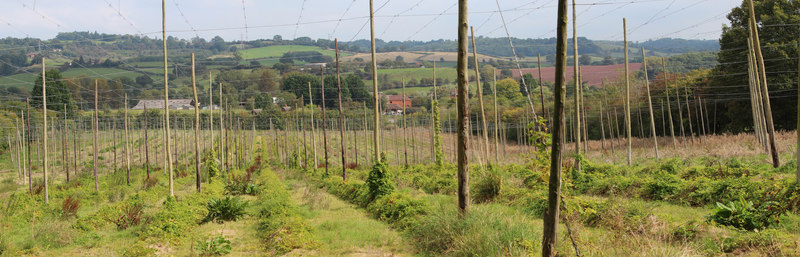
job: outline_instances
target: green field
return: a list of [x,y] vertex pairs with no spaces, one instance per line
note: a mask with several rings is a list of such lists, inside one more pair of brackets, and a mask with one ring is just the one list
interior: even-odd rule
[[[270,46],[257,48],[253,48],[240,51],[242,56],[245,60],[255,59],[272,58],[276,59],[280,57],[285,53],[293,51],[316,51],[328,56],[335,57],[335,51],[321,48],[320,47],[312,46],[286,45],[279,45],[277,46]],[[348,54],[341,54],[344,55],[350,55]]]

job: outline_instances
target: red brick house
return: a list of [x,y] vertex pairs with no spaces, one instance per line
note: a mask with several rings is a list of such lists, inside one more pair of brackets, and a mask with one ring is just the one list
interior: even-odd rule
[[388,105],[390,105],[394,104],[400,107],[404,106],[403,105],[403,99],[405,98],[405,107],[410,109],[411,105],[411,100],[409,97],[400,95],[386,95],[386,100],[387,98]]

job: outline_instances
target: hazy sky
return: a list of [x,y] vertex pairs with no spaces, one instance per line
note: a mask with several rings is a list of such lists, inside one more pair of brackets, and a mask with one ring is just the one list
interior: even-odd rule
[[[218,35],[228,40],[270,38],[277,34],[286,39],[303,36],[314,38],[338,38],[343,41],[369,38],[369,0],[166,0],[167,30],[169,35],[185,38],[199,36],[208,39]],[[741,0],[577,0],[578,35],[598,40],[622,40],[622,18],[627,17],[630,41],[638,41],[668,37],[703,39],[718,39],[723,24],[727,24],[726,14]],[[0,32],[3,36],[51,38],[61,31],[93,31],[122,34],[139,34],[161,38],[161,1],[155,0],[1,0],[0,5]],[[387,40],[456,39],[457,0],[374,0],[376,12],[376,37]],[[555,37],[556,0],[498,0],[512,37],[529,38]],[[491,0],[471,0],[470,5],[470,25],[475,26],[476,34],[492,37],[504,37],[505,33],[496,2]]]

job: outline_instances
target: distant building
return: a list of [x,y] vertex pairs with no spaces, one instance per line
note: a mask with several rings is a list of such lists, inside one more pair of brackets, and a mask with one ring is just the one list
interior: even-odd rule
[[411,106],[411,98],[410,98],[406,96],[405,97],[401,95],[386,95],[385,97],[389,105],[395,104],[396,105],[402,109],[404,98],[405,100],[405,104],[406,108],[410,108]]
[[386,115],[402,115],[403,108],[401,105],[395,104],[389,103],[391,104],[388,104],[386,109],[384,113]]
[[[168,101],[169,105],[169,109],[174,110],[194,110],[194,101],[191,99],[172,99]],[[131,109],[136,110],[143,110],[146,104],[148,109],[163,109],[165,101],[163,100],[141,100]]]
[[218,110],[222,109],[218,106],[216,105],[213,105],[209,106],[201,107],[201,110],[209,110],[209,108],[210,106],[212,110]]

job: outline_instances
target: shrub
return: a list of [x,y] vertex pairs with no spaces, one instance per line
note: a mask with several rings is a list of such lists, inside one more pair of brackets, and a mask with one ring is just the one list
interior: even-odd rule
[[219,237],[209,239],[208,241],[198,241],[194,248],[196,250],[200,252],[199,256],[206,257],[217,256],[221,256],[226,255],[230,253],[232,249],[230,241],[221,236],[217,236]]
[[485,173],[480,177],[474,185],[474,191],[473,198],[476,202],[481,203],[493,201],[500,193],[501,189],[502,181],[501,177],[495,173]]
[[121,215],[115,219],[110,221],[117,226],[118,229],[123,230],[129,227],[137,225],[142,221],[143,213],[143,204],[139,202],[134,202],[123,205]]
[[696,238],[699,231],[698,225],[691,221],[690,223],[678,226],[671,231],[672,240],[682,242],[690,241]]
[[761,205],[760,208],[755,207],[753,202],[744,200],[742,197],[739,201],[729,202],[727,205],[717,202],[717,207],[708,219],[721,225],[733,226],[733,227],[750,231],[758,230],[766,228],[777,223],[777,216],[781,213],[775,213],[769,210],[772,208],[778,208],[777,203],[772,202]]
[[393,193],[379,198],[374,201],[368,206],[367,210],[375,215],[380,220],[388,222],[402,228],[406,227],[410,222],[420,214],[425,213],[426,205],[424,201],[413,198],[405,193],[395,192]]
[[258,185],[254,184],[252,180],[250,169],[246,174],[242,174],[238,175],[232,172],[230,178],[226,183],[225,188],[228,193],[234,195],[255,195],[258,190]]
[[229,195],[224,198],[213,198],[208,201],[206,205],[208,212],[207,216],[200,222],[204,223],[214,221],[221,223],[225,221],[234,221],[245,215],[245,209],[247,206],[247,202],[237,197],[231,198]]
[[390,194],[394,191],[394,186],[390,180],[387,175],[388,167],[382,162],[378,161],[373,167],[369,174],[367,179],[365,182],[369,189],[368,200],[370,202],[382,196]]
[[683,180],[678,177],[672,173],[668,173],[663,171],[655,174],[651,180],[644,185],[644,197],[649,199],[656,200],[666,200],[673,196],[679,190],[684,186]]
[[62,203],[62,207],[61,211],[63,217],[75,216],[80,205],[80,199],[74,196],[67,196]]
[[148,189],[154,187],[158,184],[158,180],[156,177],[150,176],[152,177],[147,178],[143,181],[143,185],[144,189]]

